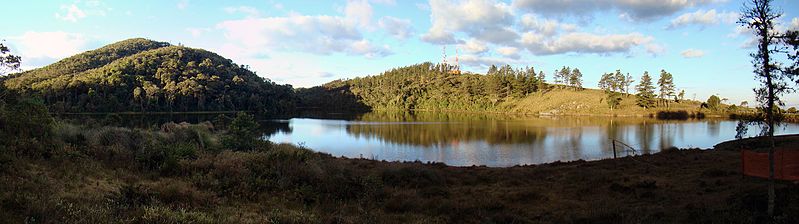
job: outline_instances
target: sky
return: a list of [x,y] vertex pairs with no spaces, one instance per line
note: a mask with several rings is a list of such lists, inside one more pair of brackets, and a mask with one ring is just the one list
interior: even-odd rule
[[[491,64],[509,64],[515,67],[531,66],[546,73],[550,82],[553,70],[566,66],[582,70],[585,87],[595,88],[601,75],[618,69],[638,79],[645,70],[656,78],[662,68],[673,74],[677,90],[686,90],[686,98],[705,101],[713,93],[728,99],[727,103],[754,102],[753,88],[759,86],[753,76],[749,53],[754,51],[751,32],[735,24],[744,1],[728,0],[403,0],[382,0],[288,1],[266,0],[240,1],[158,0],[124,1],[67,0],[63,1],[8,1],[0,9],[0,38],[23,58],[22,69],[31,69],[43,66],[72,55],[130,38],[139,37],[213,51],[239,64],[248,65],[259,75],[279,83],[302,87],[319,85],[333,80],[375,75],[389,69],[428,61],[438,63],[446,52],[448,62],[454,63],[456,54],[463,71],[484,73]],[[778,24],[778,29],[799,29],[799,0],[775,0],[774,4],[784,13]],[[787,106],[799,106],[799,93],[784,95]]]

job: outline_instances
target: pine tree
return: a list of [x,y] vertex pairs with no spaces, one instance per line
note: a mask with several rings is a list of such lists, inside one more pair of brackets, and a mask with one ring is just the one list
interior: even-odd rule
[[610,87],[610,83],[612,78],[612,74],[610,73],[606,73],[602,75],[598,83],[598,88],[603,89],[601,90],[611,91]]
[[544,71],[539,71],[538,74],[537,78],[538,84],[538,91],[546,90],[547,86],[545,78],[545,74],[542,72]]
[[579,69],[575,68],[574,68],[571,73],[569,77],[569,85],[575,88],[576,89],[582,89],[582,76],[583,76]]
[[648,72],[644,72],[641,78],[640,82],[636,87],[637,92],[638,92],[636,96],[637,100],[637,105],[645,108],[649,108],[654,107],[655,89],[652,83],[651,77],[650,77]]
[[497,69],[496,65],[494,65],[492,64],[489,68],[487,72],[487,75],[492,75],[496,73],[498,69]]
[[659,77],[658,84],[660,89],[660,93],[659,98],[665,102],[668,107],[668,99],[675,94],[675,87],[674,87],[672,74],[665,71],[666,70],[661,70],[660,75],[660,79]]
[[611,89],[614,91],[618,92],[622,92],[623,90],[624,81],[625,77],[621,72],[620,70],[616,70],[611,80]]
[[623,85],[624,83],[624,93],[628,95],[629,95],[630,85],[635,82],[634,81],[633,77],[628,73],[627,72]]

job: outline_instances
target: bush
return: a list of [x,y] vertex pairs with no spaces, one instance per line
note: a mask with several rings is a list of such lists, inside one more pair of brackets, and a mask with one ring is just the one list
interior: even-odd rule
[[5,101],[0,100],[0,143],[11,141],[23,138],[45,138],[50,135],[54,119],[50,116],[46,106],[39,99],[27,98],[10,97]]
[[253,116],[240,111],[228,126],[228,133],[222,138],[222,144],[227,148],[240,151],[253,149],[257,144],[259,135],[258,128],[258,124]]
[[147,170],[156,170],[166,174],[173,174],[179,169],[179,160],[184,159],[192,159],[196,158],[196,146],[185,143],[180,143],[178,144],[172,144],[166,145],[158,144],[143,148],[136,153],[135,158],[140,167]]

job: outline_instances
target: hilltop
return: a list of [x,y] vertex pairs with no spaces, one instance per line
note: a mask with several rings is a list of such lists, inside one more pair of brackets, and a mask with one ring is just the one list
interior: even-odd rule
[[211,111],[244,110],[262,112],[284,112],[293,108],[292,87],[287,85],[280,85],[258,76],[244,66],[240,66],[221,56],[205,50],[180,46],[139,38],[134,38],[111,44],[98,49],[78,54],[41,68],[10,75],[3,82],[4,87],[28,95],[39,95],[53,112],[106,112],[139,111],[147,112],[162,111]]

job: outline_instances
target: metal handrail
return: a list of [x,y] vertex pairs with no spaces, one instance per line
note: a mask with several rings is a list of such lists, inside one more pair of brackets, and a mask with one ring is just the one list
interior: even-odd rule
[[633,147],[625,143],[615,139],[611,139],[612,141],[612,143],[614,159],[618,157],[617,154],[616,143],[618,142],[622,146],[627,148],[622,148],[624,149],[624,153],[625,151],[629,157],[631,151],[633,155],[636,155],[638,151]]

